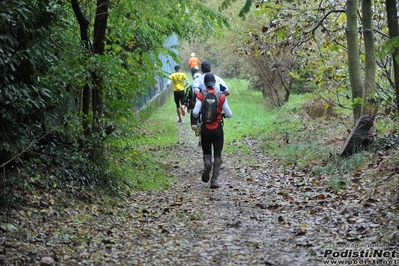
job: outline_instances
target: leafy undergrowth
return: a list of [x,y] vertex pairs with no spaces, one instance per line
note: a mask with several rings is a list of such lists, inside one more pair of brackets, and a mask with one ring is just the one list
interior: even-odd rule
[[[326,260],[333,258],[359,265],[375,265],[370,260],[394,261],[398,253],[398,231],[399,227],[397,198],[398,184],[398,166],[393,163],[398,154],[393,148],[366,154],[368,163],[358,164],[355,172],[351,167],[343,173],[345,178],[338,178],[336,187],[331,182],[339,172],[315,171],[297,164],[285,164],[263,152],[265,140],[249,137],[244,140],[237,140],[225,145],[239,147],[224,154],[220,177],[221,189],[211,190],[209,184],[201,182],[202,153],[186,116],[181,124],[177,123],[179,141],[168,146],[143,145],[142,149],[150,151],[154,158],[163,163],[169,175],[176,179],[171,188],[164,190],[141,191],[131,190],[130,195],[119,199],[95,195],[91,192],[82,193],[81,197],[70,198],[61,191],[39,192],[30,196],[28,206],[15,210],[3,210],[0,263],[6,265],[35,265],[46,260],[52,265],[282,265],[324,265]],[[377,257],[381,249],[387,252],[385,257]]]

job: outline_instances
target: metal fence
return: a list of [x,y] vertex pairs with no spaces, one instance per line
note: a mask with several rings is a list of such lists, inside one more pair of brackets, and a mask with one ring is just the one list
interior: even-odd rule
[[[144,108],[148,103],[152,101],[162,93],[165,87],[168,80],[169,79],[161,77],[156,75],[156,82],[154,87],[148,87],[147,91],[141,95],[139,99],[136,103],[136,108],[139,110]],[[176,63],[172,57],[164,55],[160,55],[160,59],[162,62],[162,71],[169,73],[174,73],[174,67]],[[165,44],[166,47],[176,46],[178,41],[177,35],[174,35],[169,38]],[[173,49],[176,54],[178,51]]]

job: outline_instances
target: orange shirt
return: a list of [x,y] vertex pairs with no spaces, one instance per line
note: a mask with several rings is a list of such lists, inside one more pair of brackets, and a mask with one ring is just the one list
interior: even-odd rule
[[189,67],[192,68],[198,67],[201,64],[200,60],[196,57],[190,57],[189,61],[188,62]]

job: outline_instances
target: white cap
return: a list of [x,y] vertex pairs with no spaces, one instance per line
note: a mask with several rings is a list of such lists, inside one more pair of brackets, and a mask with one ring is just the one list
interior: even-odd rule
[[195,55],[195,53],[191,53],[191,56],[194,57]]

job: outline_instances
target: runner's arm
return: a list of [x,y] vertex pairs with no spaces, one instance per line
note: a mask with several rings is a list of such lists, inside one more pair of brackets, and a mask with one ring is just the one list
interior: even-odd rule
[[189,80],[187,77],[184,82],[184,87],[189,84]]
[[229,96],[231,94],[229,89],[223,79],[220,78],[219,80],[220,84],[220,91],[227,96]]
[[164,89],[168,88],[172,82],[171,80],[168,80],[166,85],[165,85]]
[[196,99],[196,103],[195,106],[193,110],[193,115],[195,118],[199,118],[198,117],[201,110],[202,104],[201,99],[200,101],[197,97]]
[[231,109],[229,107],[227,100],[227,98],[226,98],[223,104],[222,108],[225,114],[226,119],[227,118],[231,118],[233,114],[232,113]]
[[200,78],[196,78],[193,83],[194,94],[197,95],[200,91]]

